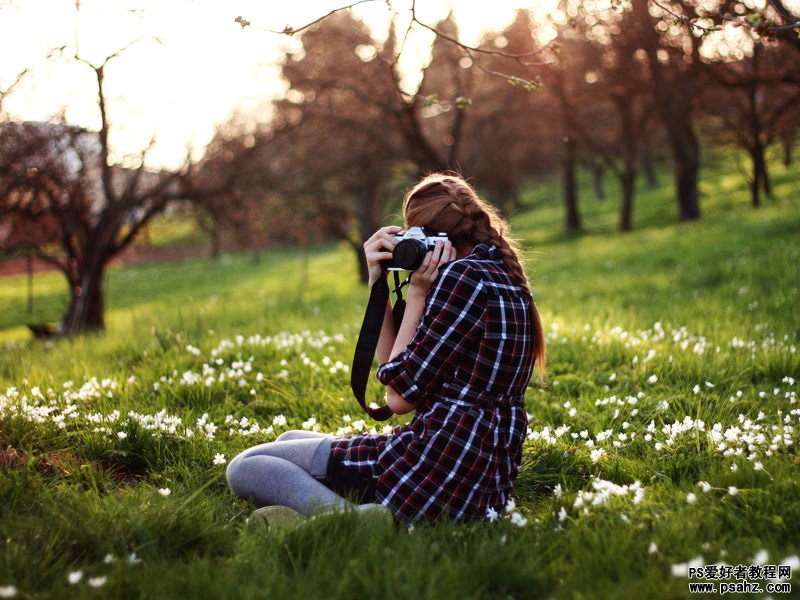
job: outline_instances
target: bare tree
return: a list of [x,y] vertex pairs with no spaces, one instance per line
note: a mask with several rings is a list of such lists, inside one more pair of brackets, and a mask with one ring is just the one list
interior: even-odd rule
[[761,203],[761,191],[771,197],[772,189],[766,158],[766,149],[787,131],[791,131],[798,115],[800,104],[800,54],[785,46],[773,43],[754,45],[752,56],[736,62],[720,62],[708,67],[715,83],[706,88],[704,95],[705,110],[714,117],[717,137],[723,141],[730,142],[747,152],[751,160],[751,174],[749,178],[752,205],[757,208]]
[[[110,159],[109,135],[111,130],[105,87],[105,73],[109,63],[123,52],[125,47],[95,64],[77,57],[79,61],[91,68],[94,73],[101,127],[98,133],[62,123],[4,123],[0,129],[0,219],[6,224],[10,219],[34,224],[46,222],[55,228],[57,244],[34,243],[37,255],[61,269],[68,281],[70,290],[70,303],[60,325],[64,334],[104,328],[103,276],[110,260],[131,244],[143,227],[171,201],[183,197],[182,182],[190,173],[189,162],[182,170],[152,172],[145,168],[146,149],[140,154],[138,168],[129,169],[116,166]],[[9,242],[4,229],[4,244]]]

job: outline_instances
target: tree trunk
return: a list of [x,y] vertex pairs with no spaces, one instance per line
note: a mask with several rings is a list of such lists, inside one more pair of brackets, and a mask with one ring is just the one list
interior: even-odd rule
[[697,220],[701,217],[698,190],[699,162],[699,146],[690,120],[685,118],[682,123],[676,123],[670,133],[669,138],[675,173],[675,183],[679,209],[679,220],[684,221]]
[[425,172],[439,171],[447,168],[425,137],[420,124],[417,112],[418,102],[410,104],[405,104],[394,113],[408,153],[408,158],[417,165],[420,171]]
[[620,121],[620,125],[617,143],[623,152],[624,164],[622,171],[618,173],[621,189],[621,198],[619,228],[620,231],[626,232],[632,230],[632,221],[635,185],[637,173],[637,153],[638,147],[636,130],[634,125],[632,99],[626,94],[616,94],[613,98]]
[[[752,203],[754,207],[759,206],[760,202],[759,190],[762,186],[766,195],[771,196],[771,185],[767,171],[765,156],[765,145],[762,141],[764,128],[759,110],[759,86],[757,82],[753,82],[749,86],[748,92],[750,128],[750,133],[752,137],[752,145],[748,150],[751,157],[753,169],[753,185],[751,189]],[[752,58],[754,72],[758,72],[760,61],[760,47],[756,45]]]
[[363,246],[363,242],[370,238],[379,228],[378,208],[380,184],[376,181],[365,181],[362,189],[358,191],[357,202],[357,219],[358,225],[359,239],[352,243],[357,255],[360,281],[364,283],[368,283],[368,270]]
[[654,188],[657,184],[657,179],[654,167],[651,151],[648,144],[644,147],[641,159],[641,165],[647,187],[650,189]]
[[220,258],[221,254],[222,240],[221,228],[215,221],[209,230],[209,234],[211,243],[209,251],[209,256],[212,260],[216,261]]
[[[653,83],[653,92],[659,117],[668,135],[668,139],[675,172],[675,183],[680,221],[695,220],[700,219],[700,211],[698,189],[698,177],[700,165],[700,156],[699,145],[692,124],[692,116],[694,112],[693,100],[696,95],[696,67],[682,74],[676,74],[673,67],[672,78],[664,71],[669,68],[661,65],[658,57],[661,41],[655,28],[656,24],[649,12],[649,4],[647,0],[633,0],[633,11],[640,28],[641,43],[648,55]],[[699,62],[699,52],[695,38],[689,35],[692,45],[692,60]]]
[[567,233],[573,233],[581,231],[581,219],[579,209],[576,178],[576,146],[574,138],[568,135],[565,139],[565,154],[562,167],[563,169],[562,173],[563,177],[565,209],[565,225]]
[[620,176],[621,192],[621,202],[619,228],[620,231],[625,232],[632,230],[632,220],[636,173],[632,170],[628,169]]
[[351,244],[356,254],[357,265],[359,274],[359,278],[361,283],[367,284],[369,280],[369,275],[365,252],[363,246],[359,244]]
[[760,177],[756,175],[750,182],[751,194],[751,205],[755,208],[760,207]]
[[453,142],[450,147],[447,160],[447,166],[449,170],[459,171],[459,156],[463,134],[464,125],[466,118],[466,108],[457,108],[453,123],[451,130],[451,135]]
[[760,159],[761,180],[764,192],[768,198],[773,198],[773,192],[771,180],[765,156],[765,150],[763,146],[761,146]]
[[752,177],[750,182],[751,194],[751,204],[754,208],[758,208],[761,205],[760,194],[762,183],[762,175],[763,171],[760,164],[763,162],[763,150],[759,144],[756,144],[749,149],[753,166]]
[[62,332],[67,335],[104,329],[104,311],[103,276],[105,269],[105,262],[95,261],[95,265],[88,265],[81,272],[80,279],[70,284],[71,293],[70,304],[66,313],[62,320]]
[[592,178],[594,194],[597,201],[602,201],[605,199],[604,180],[604,169],[600,161],[592,160],[590,166]]

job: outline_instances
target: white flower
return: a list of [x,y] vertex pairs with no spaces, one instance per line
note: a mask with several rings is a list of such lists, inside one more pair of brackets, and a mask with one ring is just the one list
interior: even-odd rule
[[737,487],[733,486],[729,486],[728,489],[728,493],[733,496],[737,495],[739,490],[738,489]]
[[227,462],[225,457],[224,454],[220,453],[216,453],[212,463],[215,465],[222,465],[226,463]]
[[736,463],[732,463],[730,467],[730,468],[732,472],[736,472],[738,470],[738,466]]
[[493,507],[489,507],[486,512],[486,518],[490,521],[488,522],[493,522],[497,520],[498,516],[497,512]]
[[793,555],[784,558],[780,562],[781,565],[786,565],[790,567],[792,572],[800,570],[800,559],[797,555]]
[[693,392],[694,394],[698,394],[700,391],[700,386],[696,384],[693,388]]
[[704,565],[704,561],[702,556],[698,556],[693,559],[687,562],[687,567],[692,568],[698,568],[703,566]]
[[69,573],[67,578],[70,585],[74,585],[80,582],[83,576],[83,572],[81,570],[77,570]]
[[527,518],[523,517],[521,513],[514,511],[511,516],[511,523],[519,527],[524,527],[527,523]]
[[708,482],[704,481],[699,481],[697,485],[699,485],[704,493],[708,493],[712,488],[712,487]]
[[563,522],[566,519],[568,515],[566,509],[562,506],[559,511],[558,514],[558,518],[559,522]]
[[651,374],[647,381],[651,384],[655,384],[658,380],[658,378],[656,374]]
[[686,501],[691,504],[695,502],[696,502],[697,498],[695,494],[690,492],[691,493],[688,493],[686,497]]
[[714,388],[715,386],[714,384],[708,381],[705,381],[705,386],[708,388]]
[[604,449],[600,448],[599,448],[592,450],[590,453],[591,460],[595,463],[599,461],[604,454],[606,453]]
[[686,563],[680,563],[671,565],[671,574],[676,577],[686,577],[688,573],[687,567]]
[[99,576],[95,577],[88,578],[88,584],[92,587],[97,588],[101,587],[106,584],[107,580],[107,576]]
[[104,561],[102,561],[106,564],[110,564],[116,561],[116,557],[113,554],[109,553],[104,557]]
[[281,414],[278,414],[273,420],[273,425],[281,427],[286,425],[287,424],[287,420],[285,416]]
[[171,492],[170,488],[160,488],[158,491],[159,494],[165,497],[170,495],[172,493]]
[[654,554],[658,552],[658,548],[655,542],[651,542],[651,543],[648,549],[648,553],[650,554]]
[[17,588],[13,585],[5,585],[0,587],[0,598],[11,598],[17,596]]
[[562,488],[560,483],[555,486],[553,491],[553,495],[560,498],[562,495]]
[[123,431],[119,431],[117,434],[117,437],[121,440],[127,438],[127,433]]
[[507,513],[515,510],[516,506],[516,504],[513,498],[509,497],[505,507],[505,512]]
[[759,471],[762,470],[763,470],[763,465],[760,461],[756,461],[753,466],[755,470]]
[[768,550],[761,550],[754,556],[751,562],[755,565],[763,565],[767,563],[769,556]]
[[128,562],[131,564],[137,564],[141,563],[141,559],[138,558],[135,552],[130,554],[128,558]]

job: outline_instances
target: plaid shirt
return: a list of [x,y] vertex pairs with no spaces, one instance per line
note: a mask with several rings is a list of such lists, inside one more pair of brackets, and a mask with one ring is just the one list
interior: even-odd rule
[[412,340],[398,356],[380,366],[376,377],[384,384],[393,387],[404,399],[416,405],[416,414],[409,424],[396,427],[390,435],[359,435],[332,441],[331,459],[375,482],[376,501],[389,506],[400,521],[414,522],[423,518],[434,520],[445,513],[455,521],[484,516],[489,507],[501,512],[510,494],[518,471],[528,422],[522,399],[532,374],[534,359],[530,297],[516,284],[494,246],[479,244],[470,255],[444,265],[427,295],[424,315]]

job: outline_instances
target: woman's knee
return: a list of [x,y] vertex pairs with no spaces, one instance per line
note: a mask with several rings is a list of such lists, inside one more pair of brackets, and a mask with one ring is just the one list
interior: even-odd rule
[[246,482],[248,478],[245,474],[244,464],[246,459],[241,453],[229,462],[226,470],[226,478],[229,486],[235,495],[240,497],[246,495]]
[[317,438],[326,437],[324,434],[302,430],[290,430],[281,434],[275,441],[289,441],[301,439]]

